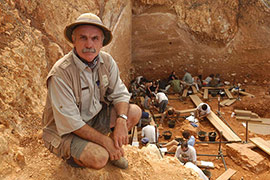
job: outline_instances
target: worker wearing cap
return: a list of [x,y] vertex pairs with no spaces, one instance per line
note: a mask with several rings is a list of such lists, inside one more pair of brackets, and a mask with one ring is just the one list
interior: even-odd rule
[[107,53],[100,51],[102,47],[108,45],[112,39],[112,33],[102,22],[99,17],[91,13],[85,13],[78,17],[76,21],[65,28],[64,34],[67,40],[72,43],[74,48],[66,55],[55,63],[48,75],[47,80],[48,93],[47,100],[43,116],[43,123],[45,127],[43,130],[43,138],[45,146],[53,153],[62,158],[69,164],[75,167],[88,167],[96,169],[103,168],[109,160],[112,164],[124,169],[128,167],[128,163],[124,156],[124,152],[122,146],[128,144],[128,132],[133,126],[137,124],[141,116],[141,110],[137,105],[129,104],[130,96],[126,87],[120,78],[118,68],[113,58]]

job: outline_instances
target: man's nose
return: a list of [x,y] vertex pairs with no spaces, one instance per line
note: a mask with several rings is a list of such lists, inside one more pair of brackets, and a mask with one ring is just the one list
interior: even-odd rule
[[86,42],[85,46],[87,47],[85,48],[92,48],[93,46],[93,41],[90,39],[89,38]]

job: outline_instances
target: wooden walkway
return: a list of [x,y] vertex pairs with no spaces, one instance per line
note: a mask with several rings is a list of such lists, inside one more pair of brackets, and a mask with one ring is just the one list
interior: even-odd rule
[[259,137],[255,138],[250,138],[250,141],[253,143],[265,152],[270,155],[270,143],[269,143],[263,139]]
[[[242,141],[241,140],[224,122],[212,111],[211,112],[207,117],[208,119],[217,130],[221,132],[221,130],[224,137],[227,141],[238,142]],[[190,95],[190,97],[194,104],[197,106],[201,103],[202,103],[201,99],[196,95]]]
[[227,180],[236,173],[236,170],[230,169],[231,168],[228,169],[215,180]]

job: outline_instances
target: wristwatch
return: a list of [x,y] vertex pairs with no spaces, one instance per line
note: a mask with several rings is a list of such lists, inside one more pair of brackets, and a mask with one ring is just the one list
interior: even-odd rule
[[126,120],[129,118],[124,114],[120,114],[120,116],[119,114],[117,118],[122,118]]

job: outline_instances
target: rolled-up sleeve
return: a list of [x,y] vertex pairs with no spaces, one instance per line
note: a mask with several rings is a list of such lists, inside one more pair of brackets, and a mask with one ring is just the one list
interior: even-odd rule
[[85,125],[85,123],[82,119],[80,115],[80,112],[75,102],[75,98],[72,89],[70,88],[65,84],[63,80],[55,76],[52,76],[48,81],[48,93],[51,100],[52,108],[53,110],[53,114],[58,132],[61,136],[72,132],[80,128]]
[[118,67],[115,61],[111,58],[110,57],[111,62],[110,73],[109,82],[109,86],[108,88],[113,92],[107,96],[109,97],[107,97],[110,102],[111,100],[113,104],[117,104],[119,102],[126,102],[128,103],[130,99],[130,95],[125,85],[120,78],[119,71]]

